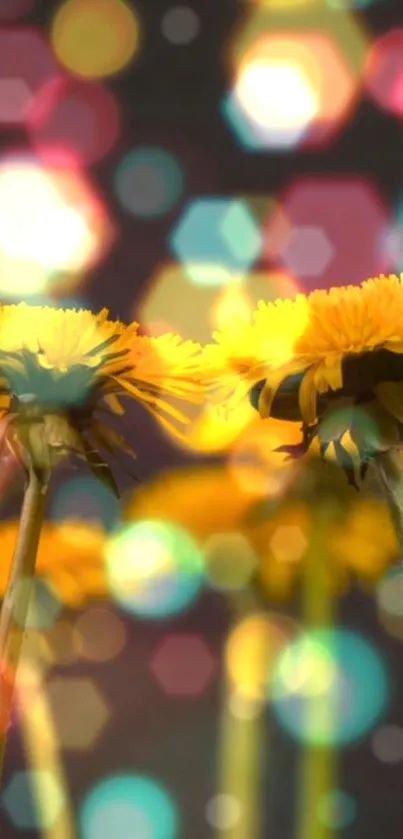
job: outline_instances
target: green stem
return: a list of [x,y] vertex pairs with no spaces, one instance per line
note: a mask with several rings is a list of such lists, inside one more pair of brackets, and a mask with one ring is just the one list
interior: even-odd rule
[[9,725],[17,672],[34,578],[36,559],[46,503],[47,487],[33,471],[31,471],[24,496],[16,544],[5,595],[0,616],[0,785],[2,779],[7,738],[7,732]]
[[382,490],[382,495],[389,507],[396,534],[401,550],[403,557],[403,461],[399,452],[392,450],[379,456],[373,460],[374,471]]
[[[332,729],[332,704],[331,691],[326,691],[307,697],[306,706],[307,743],[303,747],[300,768],[300,790],[297,829],[298,839],[329,839],[333,831],[318,819],[318,805],[322,797],[333,787],[334,767],[334,749],[325,742],[319,745],[315,744],[314,732],[320,729],[330,733]],[[333,597],[326,574],[326,564],[328,560],[324,541],[322,537],[323,527],[322,523],[318,522],[316,532],[306,561],[303,585],[302,618],[305,630],[309,632],[330,626],[333,618]]]

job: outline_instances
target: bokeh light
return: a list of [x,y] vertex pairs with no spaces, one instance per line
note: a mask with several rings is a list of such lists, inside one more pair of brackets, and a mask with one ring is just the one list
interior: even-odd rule
[[[109,721],[110,711],[105,699],[96,683],[88,677],[58,676],[52,676],[47,682],[47,698],[50,706],[58,740],[62,748],[70,750],[85,751],[95,746]],[[33,701],[32,711],[33,715],[37,712]]]
[[327,142],[345,122],[357,99],[361,83],[360,76],[348,63],[336,39],[326,34],[315,31],[282,32],[269,32],[273,27],[272,21],[270,26],[263,27],[242,54],[236,66],[234,86],[224,102],[224,114],[240,143],[248,150],[255,151],[266,148],[289,149],[298,145],[304,148],[320,146]]
[[77,521],[92,522],[103,526],[108,529],[115,525],[119,510],[119,502],[106,486],[102,485],[95,477],[89,476],[79,476],[65,480],[56,490],[52,497],[50,507],[50,515],[52,520],[61,522],[73,519]]
[[[364,637],[345,629],[319,629],[303,635],[281,653],[277,661],[271,684],[271,695],[274,711],[280,724],[297,740],[314,745],[328,745],[340,746],[356,741],[366,734],[387,709],[389,694],[389,678],[385,663],[377,650]],[[321,703],[322,713],[314,712],[318,699]]]
[[[45,85],[59,74],[59,69],[55,60],[44,37],[35,29],[26,27],[20,28],[6,27],[0,30],[0,124],[2,128],[14,127],[25,123],[34,97],[41,89]],[[4,4],[0,3],[0,22]]]
[[218,197],[196,198],[187,207],[170,235],[170,246],[173,253],[182,264],[184,270],[191,281],[201,285],[216,285],[221,283],[224,278],[230,279],[232,274],[246,272],[258,258],[261,247],[261,240],[259,227],[247,204],[240,199],[229,199]]
[[77,618],[73,631],[73,639],[74,649],[80,657],[86,660],[98,662],[109,661],[117,657],[124,647],[126,640],[126,635],[124,623],[116,614],[105,608],[90,608]]
[[60,62],[72,73],[87,78],[100,78],[114,75],[123,69],[133,58],[140,44],[140,27],[137,15],[132,6],[124,0],[66,0],[57,10],[52,22],[51,33],[51,40],[54,51]]
[[109,839],[113,835],[124,837],[134,836],[138,839],[179,839],[180,820],[177,806],[172,797],[162,785],[154,779],[134,774],[123,774],[108,777],[96,784],[84,799],[79,818],[82,839]]
[[318,803],[317,810],[319,821],[331,830],[341,830],[350,826],[354,823],[357,812],[357,806],[353,797],[349,794],[342,790],[331,790],[323,796]]
[[372,740],[372,751],[376,758],[386,764],[394,765],[403,762],[403,730],[402,726],[389,724],[378,728],[374,733]]
[[53,291],[60,292],[80,284],[83,271],[95,264],[111,241],[112,231],[104,209],[90,185],[79,170],[29,156],[9,155],[0,159],[0,290],[3,295],[14,297],[18,295],[28,296]]
[[399,640],[403,640],[403,608],[402,604],[403,590],[403,567],[400,562],[396,565],[388,569],[378,584],[376,594],[377,613],[379,622],[385,631],[393,637]]
[[117,100],[109,89],[97,82],[67,78],[59,78],[46,84],[33,100],[28,115],[28,128],[30,137],[38,154],[50,147],[58,147],[83,165],[93,164],[99,161],[112,149],[120,133],[120,117]]
[[223,591],[230,591],[242,589],[250,580],[258,564],[258,557],[248,540],[242,533],[235,532],[215,533],[210,536],[203,546],[207,582],[214,588]]
[[132,151],[123,158],[118,167],[115,177],[115,190],[118,198],[124,208],[133,215],[138,217],[151,218],[162,216],[172,208],[180,198],[184,189],[184,174],[178,160],[174,155],[162,148],[154,147],[142,147]]
[[165,693],[172,696],[191,697],[197,697],[206,691],[217,669],[217,662],[203,637],[192,633],[172,633],[164,637],[152,655],[150,662],[150,670],[156,680]]
[[199,33],[200,27],[200,20],[194,9],[188,6],[182,5],[172,7],[166,11],[162,18],[161,25],[161,31],[165,38],[171,43],[175,45],[186,45],[190,43],[196,38]]
[[225,831],[230,830],[239,823],[242,813],[242,808],[240,803],[235,796],[229,793],[219,793],[208,800],[205,809],[206,820],[211,827],[219,831]]
[[[46,831],[52,828],[61,811],[64,801],[63,791],[50,771],[33,769],[14,772],[2,795],[2,804],[11,822],[17,830],[35,830]],[[34,792],[39,790],[41,795],[41,801],[38,807]]]
[[365,86],[368,94],[377,106],[383,110],[401,117],[403,113],[403,28],[394,28],[377,38],[372,45],[368,55],[365,70]]
[[388,270],[393,267],[393,258],[384,245],[390,223],[390,215],[383,197],[372,182],[356,175],[344,176],[319,175],[310,177],[302,176],[289,183],[278,199],[282,217],[287,217],[290,234],[283,240],[280,254],[277,240],[272,247],[272,230],[276,225],[276,209],[262,224],[264,258],[269,262],[273,260],[291,272],[300,283],[305,291],[333,286],[356,284],[366,278]]
[[292,485],[301,468],[301,462],[297,460],[285,460],[284,455],[275,451],[279,446],[293,444],[300,442],[300,431],[297,423],[274,420],[266,420],[263,424],[258,416],[254,421],[247,425],[238,436],[232,447],[228,463],[231,476],[241,491],[256,497],[282,497]]
[[190,535],[181,527],[162,521],[141,521],[121,528],[110,535],[105,548],[105,554],[109,583],[112,596],[120,606],[131,614],[154,619],[164,618],[181,612],[192,604],[198,596],[204,581],[202,553]]
[[298,630],[295,624],[289,619],[279,614],[263,614],[256,613],[240,621],[229,634],[226,642],[225,657],[226,670],[238,702],[254,703],[267,700],[269,693],[269,685],[276,666],[276,662],[282,650],[285,649]]

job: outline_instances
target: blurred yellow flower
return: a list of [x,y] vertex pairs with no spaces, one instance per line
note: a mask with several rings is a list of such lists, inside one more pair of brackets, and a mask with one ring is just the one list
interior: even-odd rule
[[[174,471],[137,490],[129,498],[123,514],[126,521],[147,519],[168,520],[187,530],[205,549],[207,558],[214,534],[222,536],[222,548],[226,561],[231,562],[227,545],[232,546],[233,563],[237,562],[236,540],[224,538],[238,533],[257,557],[257,566],[253,579],[267,596],[280,599],[288,597],[296,583],[300,580],[312,550],[318,551],[318,535],[320,527],[319,549],[330,589],[344,591],[352,574],[365,583],[375,581],[398,556],[398,544],[387,507],[379,499],[356,495],[335,465],[321,462],[319,458],[310,456],[291,486],[287,488],[282,497],[256,499],[256,495],[241,485],[228,465]],[[214,544],[215,553],[221,549],[216,538]]]
[[[66,607],[79,608],[91,599],[104,599],[108,597],[108,587],[103,558],[103,549],[105,534],[101,527],[73,520],[67,520],[61,524],[44,523],[38,551],[36,575],[44,580],[49,588]],[[2,548],[2,561],[0,565],[0,597],[4,596],[11,564],[11,559],[18,529],[18,521],[5,521],[0,524],[0,541]]]

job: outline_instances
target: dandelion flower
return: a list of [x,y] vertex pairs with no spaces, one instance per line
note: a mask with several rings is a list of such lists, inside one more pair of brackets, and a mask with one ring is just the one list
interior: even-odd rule
[[120,322],[108,320],[108,309],[103,309],[98,315],[86,310],[67,310],[21,304],[3,306],[0,312],[0,374],[2,425],[2,440],[18,457],[25,469],[30,461],[47,474],[60,458],[71,452],[86,461],[95,474],[117,494],[118,490],[106,459],[99,450],[118,457],[120,452],[133,455],[123,437],[107,424],[112,415],[125,413],[120,398],[126,396],[141,402],[148,411],[179,436],[186,417],[172,400],[202,401],[202,387],[197,375],[199,345],[171,334],[155,337],[141,336],[137,322],[127,326]]
[[[363,478],[370,460],[383,452],[400,447],[403,437],[403,285],[400,277],[380,275],[357,286],[340,287],[315,291],[308,296],[298,295],[294,300],[260,304],[249,329],[249,339],[245,330],[240,346],[231,350],[229,334],[216,334],[216,344],[207,349],[207,356],[221,357],[223,382],[228,381],[242,354],[245,359],[244,370],[238,369],[239,389],[246,385],[251,387],[251,399],[261,416],[299,421],[303,424],[301,445],[289,447],[290,457],[305,453],[316,438],[324,455],[331,443],[335,457],[346,471],[351,482],[356,483],[356,463]],[[281,334],[281,347],[289,346],[288,356],[276,360],[274,351],[265,352],[269,335],[274,339]]]

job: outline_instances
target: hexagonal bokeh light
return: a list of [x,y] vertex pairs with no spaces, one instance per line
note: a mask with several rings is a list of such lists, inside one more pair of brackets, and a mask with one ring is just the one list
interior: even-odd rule
[[298,741],[315,745],[331,744],[338,747],[358,740],[366,734],[387,710],[389,699],[389,673],[380,652],[365,637],[347,629],[318,629],[301,635],[280,653],[275,666],[270,692],[274,712],[279,722],[289,734]]
[[163,785],[153,778],[131,773],[107,776],[94,786],[85,797],[79,816],[80,834],[83,839],[109,839],[113,835],[120,837],[131,837],[139,839],[178,839],[181,830],[179,810],[175,801]]
[[[290,233],[283,242],[280,255],[276,233],[276,211],[262,225],[264,260],[278,262],[295,275],[307,292],[316,288],[360,283],[366,278],[393,268],[393,255],[390,248],[388,253],[387,238],[390,227],[389,211],[381,195],[370,181],[358,176],[324,176],[298,177],[289,184],[279,197],[279,205],[289,224]],[[312,249],[313,242],[317,246]]]
[[[64,801],[63,792],[52,773],[44,770],[25,770],[14,772],[2,795],[2,804],[13,826],[18,830],[34,830],[47,831],[52,828],[61,811]],[[37,791],[40,791],[42,805],[38,808],[35,801]]]
[[[55,676],[47,681],[47,697],[50,705],[59,743],[62,748],[72,750],[86,750],[95,745],[109,721],[110,713],[108,706],[99,688],[94,681],[86,677]],[[35,713],[35,704],[33,704],[33,713]]]
[[11,154],[1,159],[0,166],[0,289],[2,295],[12,297],[64,292],[78,286],[82,280],[83,273],[99,259],[111,242],[113,234],[111,223],[101,202],[90,183],[81,171],[71,165],[65,166],[61,159],[50,155],[44,159],[29,155]]
[[164,521],[142,521],[131,523],[112,532],[105,546],[105,555],[107,572],[111,594],[119,605],[130,614],[151,619],[162,619],[180,613],[189,607],[198,597],[204,582],[202,554],[197,544],[183,528]]
[[173,253],[182,264],[184,270],[191,280],[200,285],[218,285],[223,276],[230,278],[233,273],[245,272],[249,270],[260,254],[261,240],[259,227],[246,202],[239,199],[231,199],[219,197],[197,198],[186,207],[170,237],[170,246]]
[[379,108],[385,111],[390,112],[399,116],[403,116],[403,28],[394,28],[377,38],[372,45],[366,60],[364,80],[366,91]]
[[56,145],[70,154],[83,165],[92,164],[102,159],[111,149],[119,136],[120,128],[120,115],[117,101],[110,89],[100,83],[68,78],[57,78],[42,87],[38,95],[34,97],[29,112],[27,121],[29,134],[36,151],[40,154],[42,150]]
[[234,87],[223,103],[223,112],[240,143],[250,151],[268,148],[287,149],[298,145],[304,148],[320,146],[327,142],[345,122],[357,98],[360,85],[360,76],[348,63],[334,38],[316,31],[280,32],[269,32],[262,30],[244,53],[235,71]]
[[200,696],[208,687],[217,669],[217,662],[203,637],[197,634],[173,633],[165,636],[154,652],[149,665],[152,674],[163,690],[168,694],[173,696],[192,697]]
[[35,29],[26,27],[16,28],[0,29],[0,124],[2,128],[13,127],[25,123],[34,97],[46,83],[55,78],[61,72],[43,36]]

